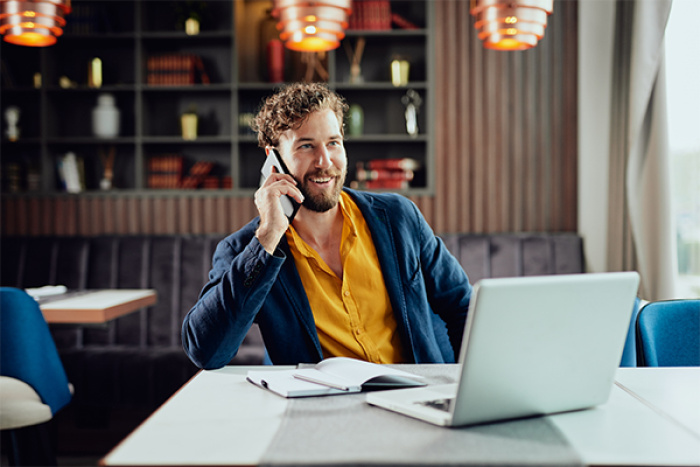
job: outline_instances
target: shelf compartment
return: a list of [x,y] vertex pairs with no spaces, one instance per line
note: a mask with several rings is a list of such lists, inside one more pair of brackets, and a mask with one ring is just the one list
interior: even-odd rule
[[50,49],[46,51],[48,63],[43,81],[44,86],[59,87],[60,78],[65,76],[80,87],[88,88],[88,71],[90,62],[97,57],[101,58],[102,66],[102,82],[103,86],[133,85],[136,81],[135,76],[135,54],[133,41],[99,41],[99,46],[96,46],[94,38],[87,40],[60,41]]
[[[47,131],[46,135],[49,140],[70,138],[93,139],[92,124],[92,109],[96,106],[99,93],[86,93],[62,92],[60,93],[51,93],[48,100]],[[120,130],[119,137],[133,137],[135,133],[135,108],[134,95],[129,93],[114,93],[116,106],[120,111]]]
[[[40,93],[35,90],[20,91],[20,92],[13,90],[8,92],[3,89],[2,98],[2,140],[6,142],[8,125],[5,115],[8,108],[15,107],[20,110],[17,125],[19,132],[19,138],[15,143],[19,143],[29,139],[36,139],[40,137],[40,117],[41,113],[40,108]],[[14,143],[7,141],[11,144]]]
[[196,98],[188,93],[179,93],[173,94],[167,93],[156,92],[144,94],[143,102],[143,136],[148,137],[172,137],[181,135],[180,122],[180,115],[194,109],[198,116],[198,137],[230,137],[231,127],[231,103],[229,98],[223,99],[215,94],[206,93],[198,94]]
[[99,0],[88,1],[82,0],[72,4],[72,10],[66,19],[65,35],[58,42],[68,37],[120,37],[126,34],[132,34],[135,30],[135,10],[133,1],[109,1]]
[[[427,78],[426,53],[426,37],[410,35],[383,35],[366,37],[363,57],[360,63],[361,75],[365,82],[391,82],[391,63],[395,58],[406,59],[410,62],[409,77],[409,82],[424,82]],[[335,80],[338,84],[343,83],[349,83],[350,71],[350,62],[345,44],[349,44],[354,51],[358,38],[348,36],[342,42],[340,47],[336,50],[335,69]]]
[[[184,34],[184,21],[194,12],[200,21],[200,35],[213,34],[224,31],[231,31],[233,20],[233,1],[185,2],[155,2],[140,2],[143,29],[144,34],[179,33]],[[197,38],[197,35],[187,37]]]
[[[349,105],[356,104],[363,108],[364,120],[364,135],[368,136],[379,135],[407,135],[405,114],[406,106],[401,102],[407,91],[407,88],[393,88],[389,90],[364,91],[360,89],[355,90],[347,89],[341,92]],[[424,90],[418,92],[423,103],[417,113],[419,136],[426,133],[427,129],[426,125],[427,121],[425,105],[429,97]]]
[[426,146],[427,142],[423,139],[400,142],[388,140],[384,141],[366,141],[348,142],[346,145],[346,150],[348,157],[348,169],[347,184],[357,179],[357,167],[358,163],[366,163],[373,160],[404,159],[414,160],[419,166],[413,170],[413,178],[404,190],[410,190],[415,188],[424,189],[427,187],[427,173]]
[[[3,90],[30,89],[34,88],[34,77],[35,73],[41,72],[41,48],[21,46],[2,41],[0,43],[0,56],[2,56],[2,68],[0,77],[2,82]],[[3,91],[3,99],[8,94]]]
[[[214,164],[206,175],[216,177],[218,182],[218,190],[222,187],[223,179],[231,176],[231,156],[230,145],[194,145],[183,146],[179,144],[164,144],[150,145],[145,149],[145,156],[143,169],[145,186],[143,188],[156,190],[171,189],[176,188],[159,188],[148,183],[152,175],[162,175],[170,171],[157,167],[151,170],[150,161],[154,158],[167,158],[182,159],[181,183],[189,176],[196,163],[201,162]],[[199,189],[204,187],[200,187],[190,189]]]
[[2,154],[0,174],[1,177],[0,184],[3,193],[13,193],[36,192],[41,191],[41,150],[39,144],[18,143],[6,143],[3,141],[1,150]]
[[106,143],[102,145],[83,145],[76,147],[52,147],[50,152],[53,164],[54,184],[55,190],[62,191],[58,169],[59,159],[69,152],[75,153],[76,157],[83,160],[85,187],[86,191],[99,190],[104,171],[103,163],[101,157],[109,153],[111,147],[115,149],[112,186],[116,189],[135,189],[133,173],[135,169],[135,147],[130,145],[113,145]]
[[[142,75],[139,81],[144,84],[148,84],[149,58],[171,55],[175,56],[186,55],[194,55],[200,58],[203,70],[195,67],[194,74],[195,84],[202,84],[206,82],[202,75],[205,74],[211,84],[222,84],[230,83],[232,77],[230,64],[232,59],[230,41],[224,41],[218,40],[211,43],[204,43],[200,41],[148,40],[144,40],[142,50]],[[179,62],[175,61],[169,66],[173,67]],[[161,71],[167,72],[167,68]]]

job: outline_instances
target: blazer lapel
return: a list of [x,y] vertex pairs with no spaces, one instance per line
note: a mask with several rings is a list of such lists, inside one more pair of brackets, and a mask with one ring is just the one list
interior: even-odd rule
[[403,330],[407,339],[405,342],[411,342],[407,316],[406,301],[402,285],[401,273],[391,223],[386,209],[375,204],[372,198],[361,193],[348,190],[360,209],[371,232],[379,262],[382,270],[386,288],[398,323]]
[[297,316],[301,325],[311,338],[318,353],[319,359],[322,359],[322,352],[316,329],[312,311],[300,277],[295,265],[295,262],[287,241],[286,236],[280,240],[279,248],[285,253],[286,257],[285,261],[279,273],[278,280],[280,286],[287,297],[291,308]]

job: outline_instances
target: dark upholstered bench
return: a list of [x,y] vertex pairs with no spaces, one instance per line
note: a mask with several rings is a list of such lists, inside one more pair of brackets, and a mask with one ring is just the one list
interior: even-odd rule
[[[100,454],[117,442],[188,380],[197,370],[182,351],[180,336],[182,319],[196,301],[202,286],[206,283],[212,255],[221,236],[206,235],[196,236],[173,235],[169,236],[33,237],[0,237],[0,285],[22,288],[61,284],[71,289],[127,288],[154,288],[158,293],[157,304],[99,327],[91,326],[52,326],[52,332],[69,378],[75,389],[74,399],[64,417],[59,434],[85,439],[85,433],[95,433],[105,445],[93,444],[96,453]],[[446,245],[462,264],[472,283],[482,278],[583,272],[582,240],[575,234],[509,234],[467,235],[452,234],[443,236]],[[264,351],[259,333],[255,327],[231,364],[262,364]]]
[[493,277],[505,277],[581,273],[585,271],[582,240],[577,234],[569,233],[536,234],[526,233],[517,233],[515,234],[449,234],[441,236],[446,246],[458,260],[467,273],[472,284],[481,279]]

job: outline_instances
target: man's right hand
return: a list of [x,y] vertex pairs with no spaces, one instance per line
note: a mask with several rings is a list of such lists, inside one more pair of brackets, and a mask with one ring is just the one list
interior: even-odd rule
[[256,232],[256,236],[261,244],[268,253],[273,254],[275,249],[287,229],[289,222],[282,208],[280,197],[286,195],[290,196],[300,203],[303,203],[303,195],[296,185],[296,181],[290,175],[277,173],[276,168],[273,167],[272,172],[256,192],[254,200],[260,217],[260,224]]

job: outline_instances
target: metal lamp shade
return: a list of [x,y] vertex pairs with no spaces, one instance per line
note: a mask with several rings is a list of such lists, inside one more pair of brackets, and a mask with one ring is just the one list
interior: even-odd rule
[[553,0],[472,0],[470,13],[475,17],[475,27],[478,32],[478,37],[483,41],[484,47],[497,50],[525,50],[536,46],[539,40],[543,38],[548,16],[553,11]]
[[49,46],[55,44],[58,36],[59,38],[63,33],[62,29],[66,23],[64,16],[71,11],[70,0],[0,0],[0,34],[4,34],[4,41],[18,45],[38,47]]

